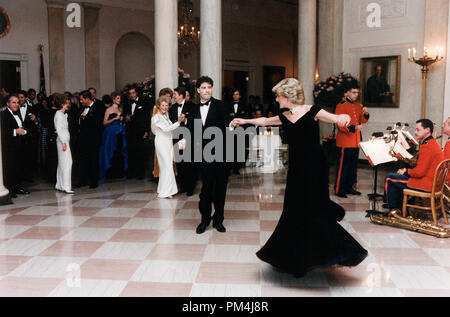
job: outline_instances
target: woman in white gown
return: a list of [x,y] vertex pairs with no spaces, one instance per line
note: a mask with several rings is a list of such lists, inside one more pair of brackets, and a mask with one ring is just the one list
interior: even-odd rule
[[159,110],[152,118],[151,123],[151,129],[155,137],[155,148],[157,156],[159,168],[159,181],[157,191],[159,198],[170,198],[178,192],[173,166],[174,156],[172,131],[178,128],[181,122],[185,120],[185,116],[182,114],[177,122],[173,123],[169,120],[168,112],[171,102],[171,97],[163,96],[157,99],[156,105]]
[[57,135],[57,149],[58,155],[57,180],[55,189],[69,194],[73,194],[71,181],[72,165],[72,158],[70,146],[70,136],[68,126],[68,116],[67,111],[69,111],[71,106],[71,102],[70,98],[63,95],[58,95],[55,99],[55,104],[59,110],[55,112],[54,123]]

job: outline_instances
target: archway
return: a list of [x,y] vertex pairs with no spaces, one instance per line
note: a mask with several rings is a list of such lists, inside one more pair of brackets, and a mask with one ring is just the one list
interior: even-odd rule
[[155,71],[155,56],[154,45],[148,37],[140,33],[130,32],[121,37],[116,46],[115,51],[115,85],[117,90],[123,89],[126,83],[132,83],[142,81],[147,77],[150,77]]

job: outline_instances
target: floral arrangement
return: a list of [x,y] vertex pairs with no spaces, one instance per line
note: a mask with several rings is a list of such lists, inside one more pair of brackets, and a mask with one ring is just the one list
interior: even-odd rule
[[[194,98],[196,90],[196,80],[191,80],[190,74],[185,72],[182,68],[178,68],[178,86],[185,87],[190,94],[192,99]],[[155,102],[157,95],[155,91],[155,75],[150,76],[152,77],[147,77],[143,83],[143,94],[147,96],[154,102]],[[168,87],[173,89],[174,87]]]
[[328,108],[334,112],[336,106],[342,99],[344,97],[345,89],[350,84],[360,83],[358,77],[353,77],[351,73],[346,73],[342,72],[337,75],[333,75],[326,78],[321,81],[319,80],[315,82],[314,92],[313,90],[315,104],[324,107]]

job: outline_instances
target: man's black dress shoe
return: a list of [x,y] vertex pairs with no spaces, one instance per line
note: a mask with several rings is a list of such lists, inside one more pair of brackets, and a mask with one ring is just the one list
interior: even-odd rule
[[348,198],[346,194],[337,193],[336,196],[339,197],[344,198]]
[[222,225],[224,224],[216,224],[212,226],[218,231],[224,233],[222,232],[226,232],[226,228]]
[[351,191],[347,191],[346,194],[351,195],[362,195],[362,193],[354,190],[352,189]]
[[209,223],[201,222],[198,226],[196,230],[197,235],[198,234],[200,234],[204,233],[206,229],[209,225]]
[[24,195],[28,195],[31,193],[23,189],[19,189],[16,193],[17,194]]

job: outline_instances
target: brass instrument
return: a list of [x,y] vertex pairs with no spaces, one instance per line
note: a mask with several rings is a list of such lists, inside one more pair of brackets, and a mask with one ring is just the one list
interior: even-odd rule
[[394,209],[386,215],[371,213],[370,218],[372,222],[382,225],[387,225],[404,229],[416,232],[422,233],[440,238],[450,238],[450,229],[445,228],[440,225],[435,225],[429,221],[425,221],[411,217],[405,218],[401,216],[401,211],[397,209]]

